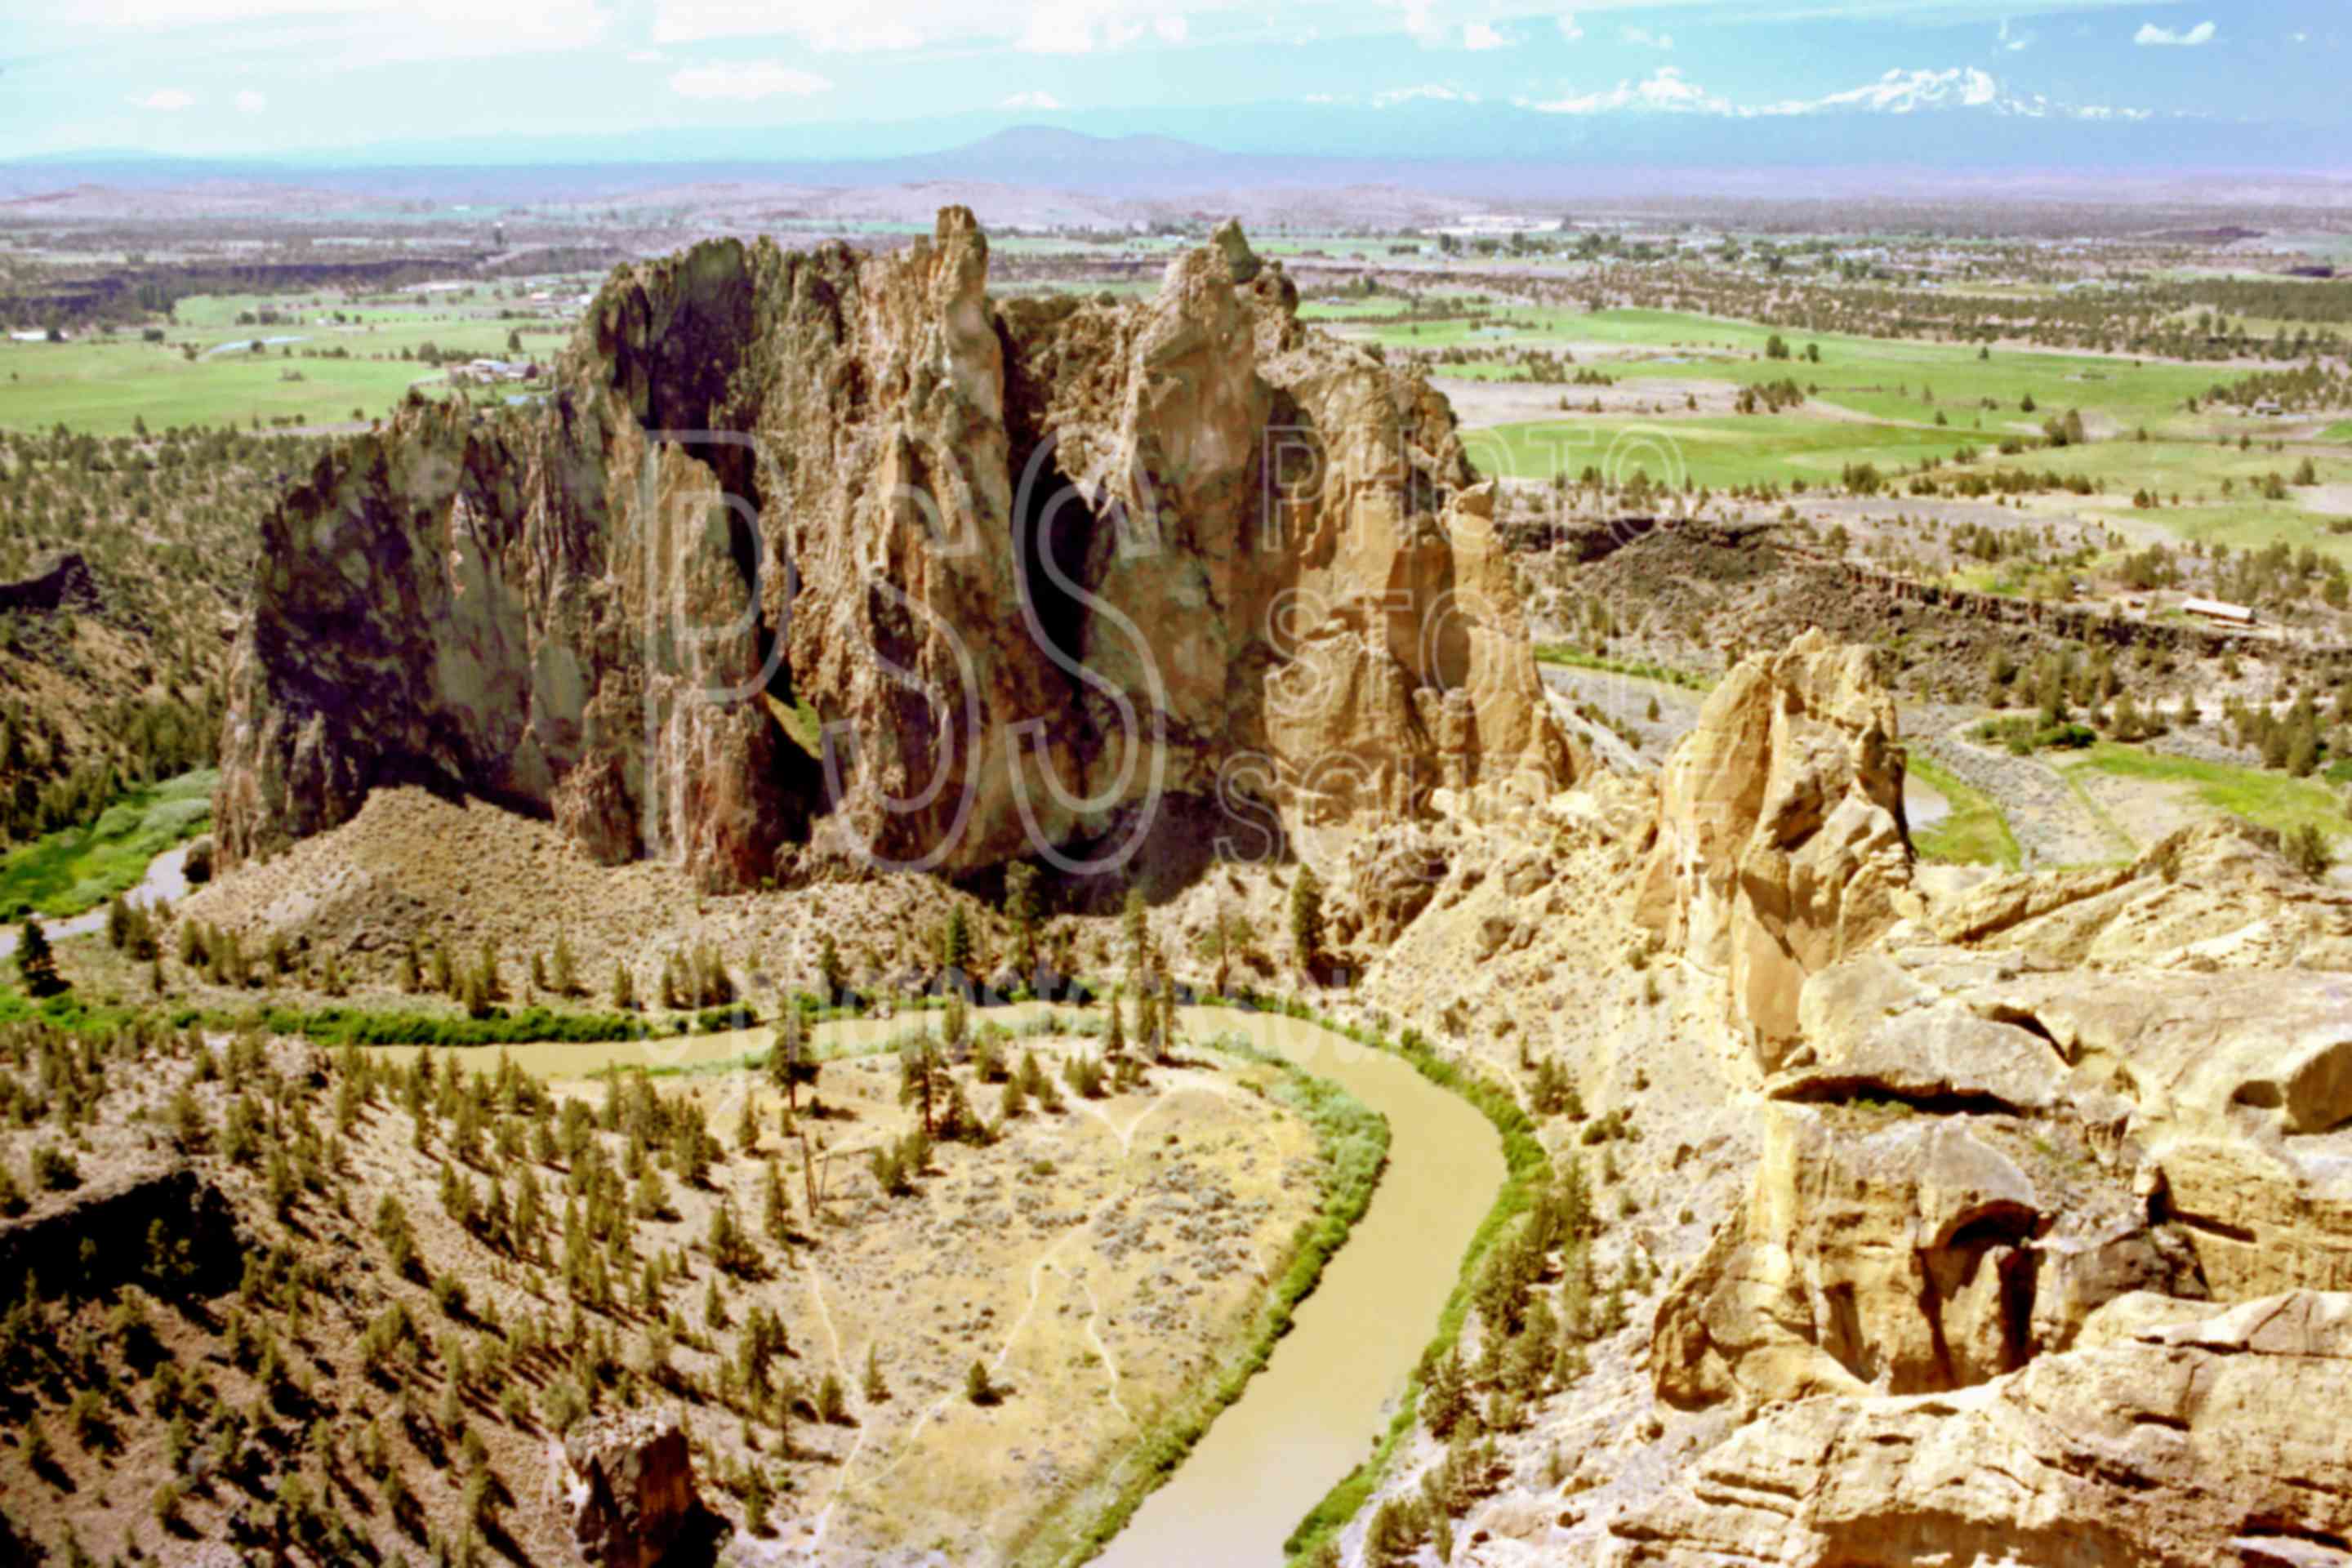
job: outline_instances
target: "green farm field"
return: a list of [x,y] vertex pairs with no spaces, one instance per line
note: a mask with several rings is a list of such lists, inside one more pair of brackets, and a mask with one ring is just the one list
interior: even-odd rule
[[[58,426],[99,435],[130,434],[142,420],[148,428],[289,419],[307,425],[334,425],[386,414],[414,384],[442,384],[438,370],[413,357],[428,345],[470,357],[513,355],[509,333],[520,336],[521,356],[548,361],[569,338],[568,322],[499,319],[490,300],[470,308],[434,301],[375,303],[333,298],[298,301],[221,295],[182,300],[161,344],[126,333],[62,342],[0,342],[0,426],[42,431]],[[267,306],[289,321],[272,325],[236,325],[236,316]],[[341,324],[320,320],[336,311],[347,318]],[[351,357],[323,357],[337,349]]]
[[[2027,507],[2134,519],[2186,540],[2258,549],[2281,541],[2352,559],[2352,536],[2328,528],[2344,511],[2340,486],[2352,481],[2352,421],[2320,429],[2185,406],[2235,374],[2209,367],[1998,349],[1985,358],[1957,345],[1784,333],[1791,359],[1761,358],[1771,332],[1763,327],[1664,311],[1509,310],[1510,329],[1453,320],[1339,329],[1384,345],[1474,350],[1480,345],[1572,352],[1578,363],[1656,396],[1657,414],[1574,413],[1589,390],[1563,384],[1561,416],[1465,433],[1474,463],[1487,475],[1540,481],[1593,465],[1621,483],[1640,468],[1655,483],[1714,487],[1835,483],[1845,466],[1869,462],[1887,476],[1974,447],[1976,471],[2011,467],[2091,479],[2098,494],[2031,497]],[[1775,415],[1683,414],[1675,384],[1753,384],[1787,378],[1812,391],[1804,405]],[[1439,381],[1492,381],[1520,374],[1506,359],[1474,359],[1433,366]],[[2063,448],[2040,446],[2043,420],[2078,409],[2093,439]],[[2268,476],[2290,477],[2309,458],[2319,486],[2291,488],[2284,500],[2261,499]],[[2142,510],[2132,503],[2137,490],[2153,491],[2164,504]],[[2035,443],[2007,456],[1997,446],[2011,436]]]

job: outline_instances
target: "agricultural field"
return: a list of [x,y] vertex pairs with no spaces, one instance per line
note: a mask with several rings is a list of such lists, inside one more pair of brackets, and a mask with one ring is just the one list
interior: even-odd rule
[[[433,361],[443,357],[550,360],[569,340],[572,323],[551,303],[503,297],[487,286],[455,296],[435,294],[352,295],[331,292],[292,298],[205,296],[181,300],[159,342],[122,331],[50,342],[0,341],[0,427],[115,435],[181,426],[335,426],[382,416],[413,387],[446,391],[447,379]],[[562,298],[577,298],[577,281],[549,286]]]
[[[1811,491],[1841,485],[1849,468],[1867,464],[1899,495],[1902,477],[1933,465],[1942,484],[2016,468],[2082,484],[2015,498],[2032,511],[2101,518],[2132,535],[2254,550],[2283,542],[2352,560],[2352,535],[2329,526],[2352,515],[2352,422],[2256,417],[2208,399],[2242,373],[2115,356],[1798,333],[1685,313],[1629,310],[1590,311],[1484,302],[1478,314],[1396,321],[1403,301],[1376,296],[1304,308],[1335,331],[1426,362],[1439,384],[1461,389],[1473,463],[1487,476],[1539,482],[1594,467],[1620,485],[1639,469],[1654,486]],[[1773,406],[1764,389],[1793,384],[1803,396],[1773,411],[1726,412],[1752,387],[1760,411]],[[2044,424],[2079,416],[2083,441],[2049,445]],[[1522,399],[1491,399],[1467,386],[1533,381]],[[1526,419],[1528,401],[1557,384],[1558,416]]]

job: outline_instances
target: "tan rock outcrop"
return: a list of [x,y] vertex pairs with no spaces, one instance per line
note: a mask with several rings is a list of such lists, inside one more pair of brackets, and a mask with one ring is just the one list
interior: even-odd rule
[[1911,871],[1894,704],[1863,648],[1837,646],[1812,630],[1779,652],[1744,659],[1710,695],[1696,724],[1668,761],[1660,790],[1657,842],[1638,886],[1634,915],[1668,945],[1727,979],[1737,1022],[1748,1030],[1764,1067],[1774,1068],[1800,1037],[1799,996],[1806,977],[1872,942],[1899,918]]
[[1474,483],[1447,405],[1424,378],[1300,326],[1295,287],[1233,229],[1171,263],[1157,297],[1138,304],[987,297],[987,242],[963,209],[946,210],[932,238],[889,256],[719,242],[614,274],[587,312],[546,408],[493,416],[417,408],[328,456],[269,521],[255,613],[236,652],[218,810],[229,865],[350,817],[369,788],[389,780],[427,781],[546,814],[601,858],[677,858],[708,887],[740,887],[796,865],[800,853],[955,873],[1048,851],[1064,870],[1212,843],[1211,816],[1239,839],[1413,817],[1435,789],[1551,791],[1578,767],[1540,689],[1486,488]]
[[592,1418],[575,1426],[551,1455],[551,1489],[583,1559],[603,1568],[656,1568],[695,1525],[701,1510],[686,1436],[677,1418],[628,1414]]
[[2095,1347],[2039,1358],[2024,1369],[1957,1394],[1806,1400],[1764,1415],[1695,1462],[1685,1480],[1612,1521],[1613,1562],[1709,1568],[1730,1562],[1803,1568],[1864,1563],[2032,1563],[2044,1568],[2209,1568],[2217,1563],[2342,1563],[2352,1531],[2352,1451],[2334,1414],[2352,1403],[2352,1296],[2300,1290],[2179,1322],[2142,1310]]
[[2352,894],[2303,876],[2280,857],[2275,835],[2234,818],[2216,816],[2179,829],[2148,849],[2133,866],[2000,877],[1932,907],[1927,922],[1944,941],[2029,954],[2048,964],[2104,968],[2352,970]]
[[1918,1117],[1775,1104],[1764,1109],[1763,1152],[1747,1207],[1720,1226],[1707,1252],[1662,1301],[1654,1324],[1652,1363],[1661,1398],[1688,1408],[1736,1398],[1744,1409],[1819,1394],[1914,1393],[1963,1388],[2024,1365],[2035,1353],[2071,1342],[2092,1311],[2133,1289],[2200,1290],[2193,1256],[2183,1240],[2154,1232],[2126,1179],[2098,1179],[2098,1165],[2073,1136],[2000,1116]]

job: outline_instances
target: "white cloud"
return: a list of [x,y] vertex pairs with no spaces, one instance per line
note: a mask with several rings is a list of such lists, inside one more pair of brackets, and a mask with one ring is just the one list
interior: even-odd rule
[[47,40],[60,47],[86,41],[120,47],[126,34],[167,47],[196,43],[202,34],[204,47],[236,47],[240,57],[299,52],[313,69],[431,58],[476,58],[519,52],[568,50],[600,43],[613,18],[604,0],[551,0],[529,5],[492,6],[477,0],[405,0],[397,8],[375,0],[83,0],[47,32]]
[[1055,0],[1029,11],[1026,28],[1019,35],[1014,47],[1028,52],[1056,54],[1083,54],[1124,48],[1153,35],[1168,43],[1181,43],[1189,37],[1189,25],[1181,16],[1163,16],[1151,14],[1155,8],[1092,0]]
[[1183,10],[1171,9],[1166,0],[888,0],[856,11],[834,0],[652,0],[652,41],[667,45],[732,38],[790,37],[822,51],[859,52],[974,43],[1006,45],[1035,53],[1084,54],[1144,43],[1184,44],[1194,31],[1191,10],[1255,16],[1238,0],[1192,0]]
[[2158,26],[2152,23],[2145,23],[2133,37],[2133,43],[2143,47],[2157,46],[2192,47],[2204,45],[2214,37],[2217,30],[2214,23],[2209,20],[2186,29],[2175,29]]
[[141,97],[135,97],[130,100],[134,106],[160,111],[175,112],[191,107],[196,100],[191,93],[180,89],[159,89]]
[[834,84],[824,77],[775,61],[730,61],[679,69],[667,79],[674,92],[691,99],[748,101],[778,96],[804,97],[829,91]]
[[1841,109],[1858,109],[1904,114],[1923,109],[1997,105],[2003,102],[1999,82],[1987,72],[1971,67],[1945,69],[1891,69],[1874,83],[1812,100],[1788,100],[1759,108],[1753,112],[1765,115],[1804,114]]
[[1370,101],[1375,108],[1384,108],[1410,101],[1453,101],[1474,103],[1479,101],[1477,93],[1458,90],[1437,83],[1388,90],[1374,95]]
[[1997,43],[2003,52],[2023,52],[2034,43],[2036,36],[2031,31],[2020,29],[2013,32],[2008,19],[2004,18],[2000,25],[1997,35]]
[[257,115],[266,111],[268,101],[266,95],[258,90],[247,89],[237,92],[235,99],[235,106],[239,113],[247,115]]
[[625,58],[628,63],[636,64],[655,64],[666,62],[667,57],[662,50],[647,48],[630,51]]
[[1013,94],[1002,100],[999,108],[1018,110],[1059,110],[1065,106],[1050,93],[1041,90],[1031,90]]
[[1511,41],[1507,37],[1493,26],[1482,22],[1475,22],[1465,26],[1463,34],[1463,47],[1469,51],[1485,51],[1507,47]]
[[1670,51],[1675,47],[1671,35],[1637,26],[1629,26],[1620,29],[1620,40],[1630,46]]
[[1558,19],[1557,26],[1560,37],[1570,42],[1580,41],[1584,36],[1583,30],[1579,25],[1573,13],[1566,13]]
[[1685,79],[1677,68],[1661,67],[1641,82],[1622,80],[1613,89],[1528,105],[1546,113],[1589,114],[1622,110],[1636,110],[1731,115],[1740,111],[1728,100],[1707,91]]

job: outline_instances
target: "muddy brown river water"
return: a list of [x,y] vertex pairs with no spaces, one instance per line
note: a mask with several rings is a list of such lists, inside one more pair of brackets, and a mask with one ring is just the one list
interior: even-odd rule
[[[1402,1057],[1361,1047],[1311,1022],[1222,1008],[1183,1010],[1182,1027],[1197,1042],[1233,1033],[1344,1088],[1389,1121],[1390,1163],[1369,1206],[1262,1371],[1219,1417],[1174,1476],[1150,1498],[1097,1562],[1121,1568],[1279,1568],[1283,1542],[1324,1495],[1370,1452],[1443,1311],[1471,1240],[1507,1173],[1499,1138],[1472,1104],[1424,1079]],[[760,1030],[612,1044],[536,1044],[506,1047],[520,1068],[548,1078],[580,1078],[614,1063],[671,1068],[720,1063],[767,1048],[769,1032]],[[873,1049],[923,1018],[845,1020],[817,1026],[813,1037],[826,1055]],[[990,1010],[983,1016],[1013,1026],[1046,1009],[1032,1006]],[[405,1058],[414,1047],[383,1047],[385,1055]]]

